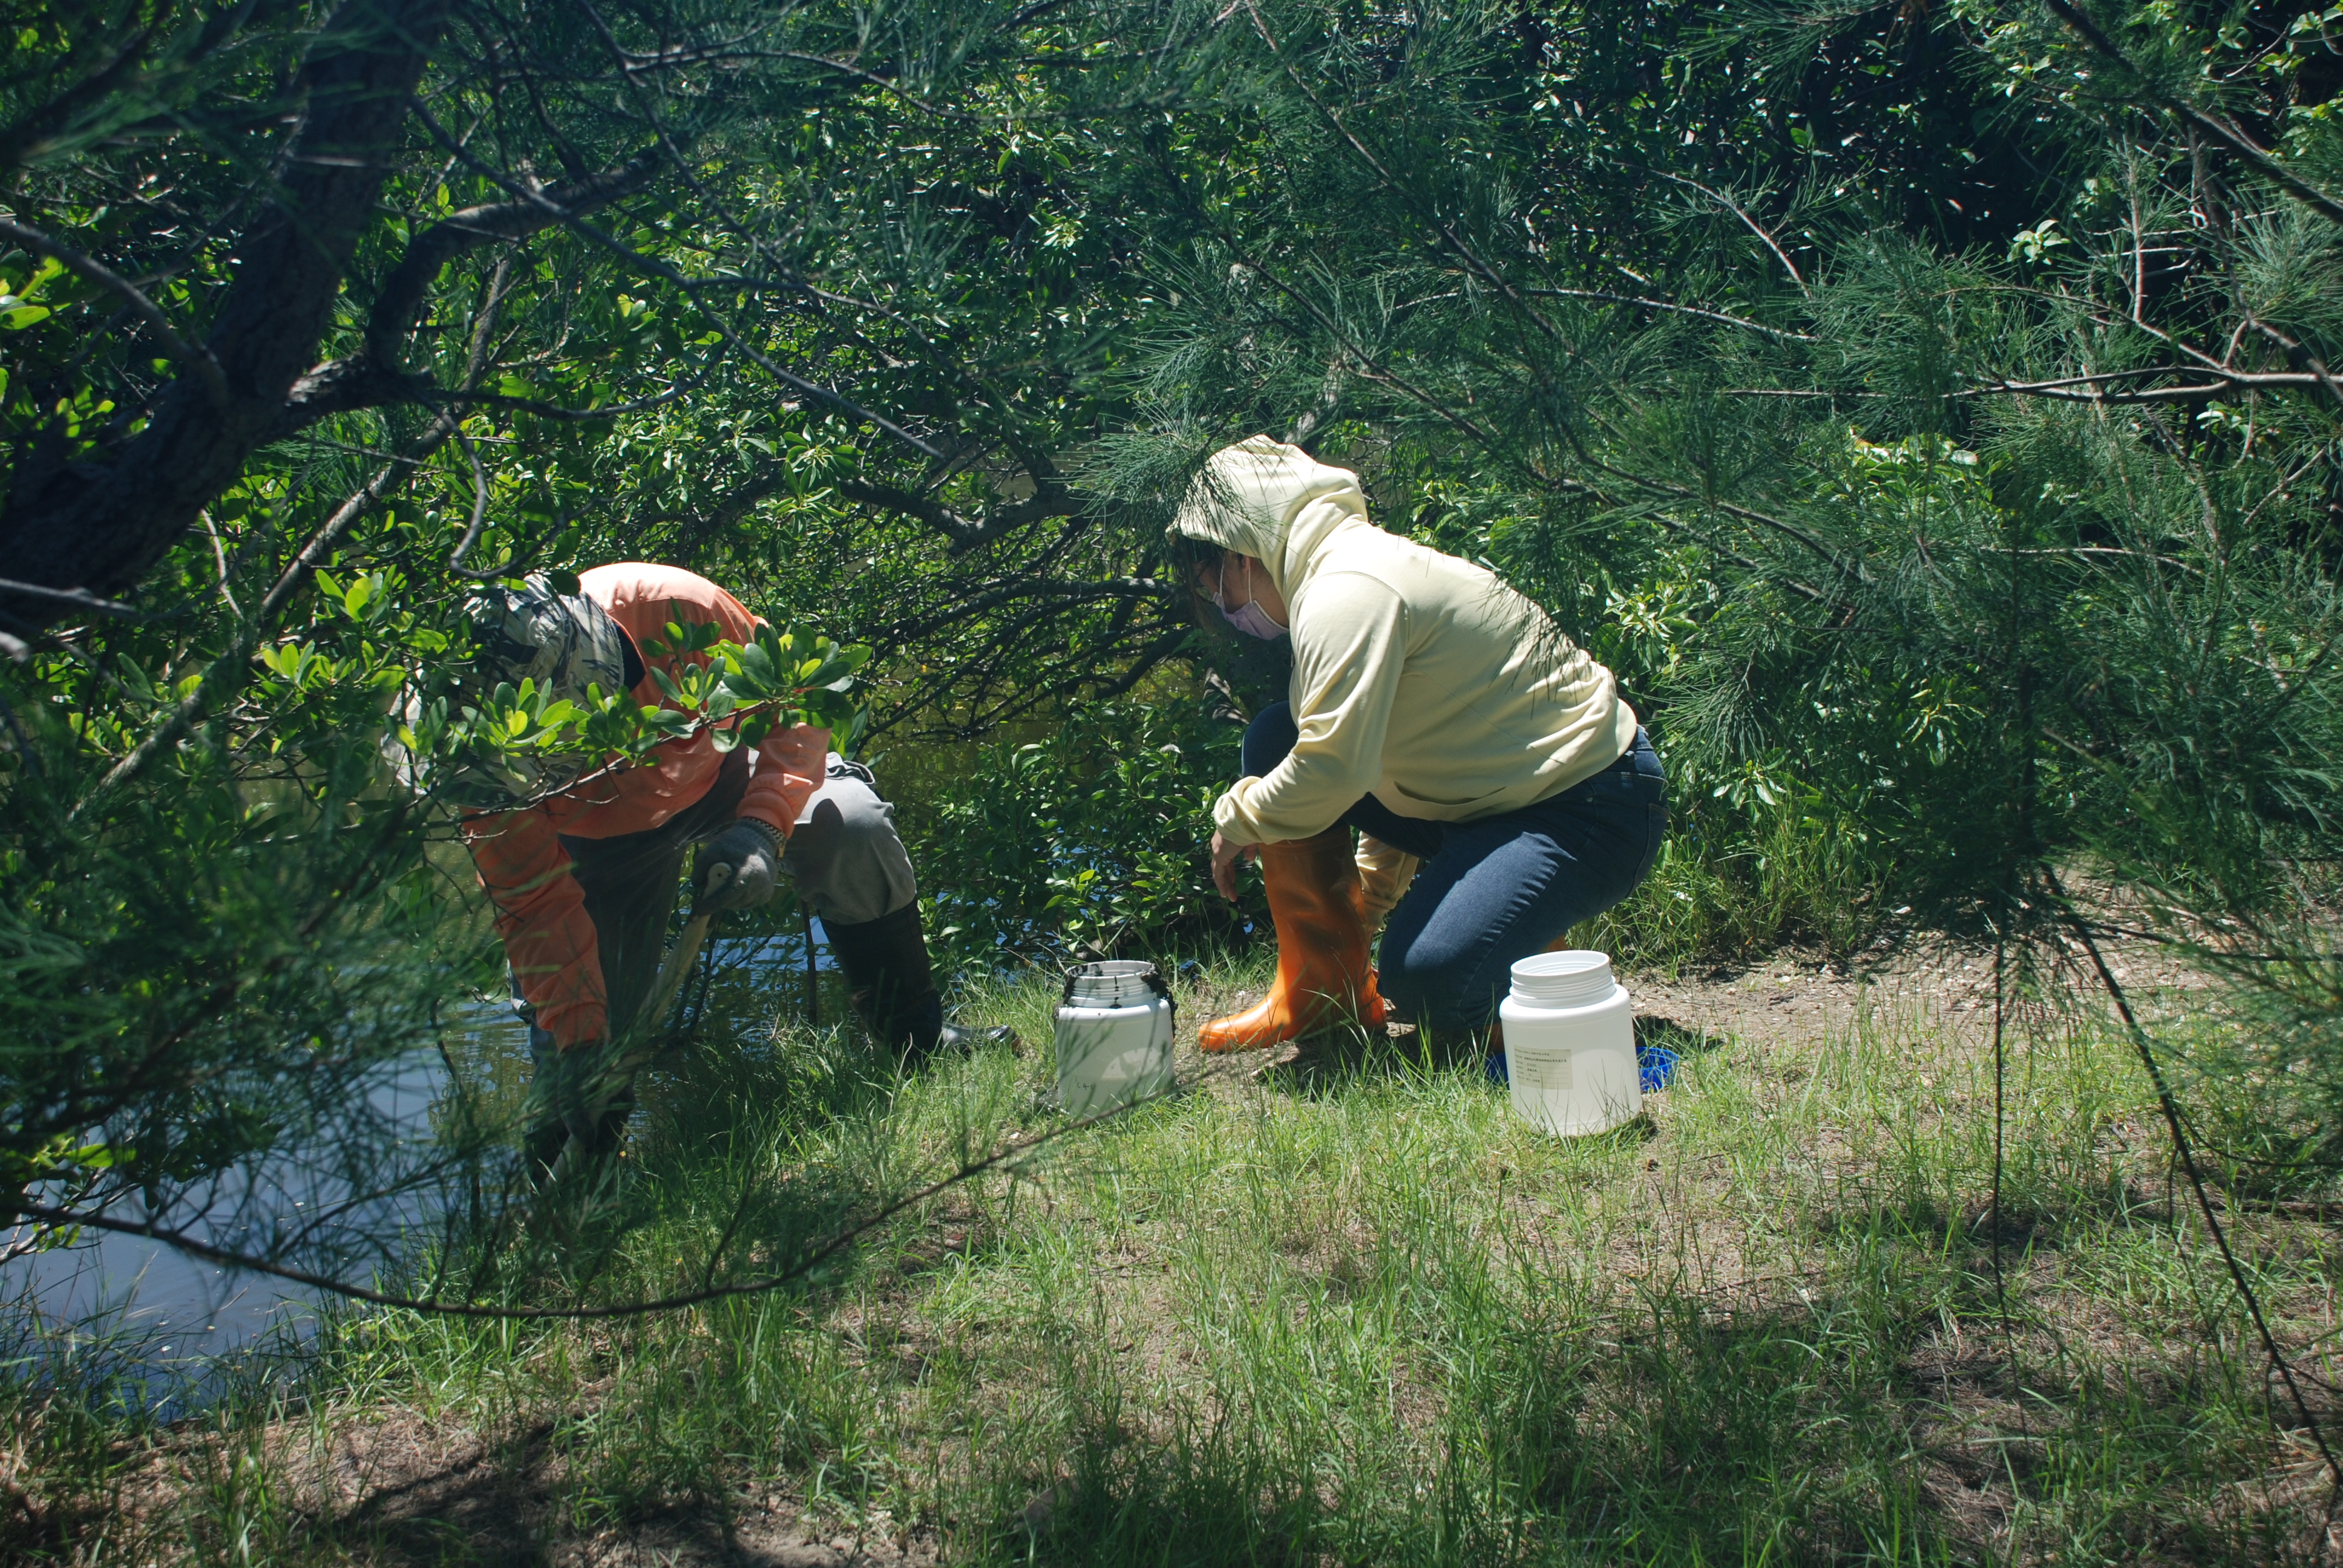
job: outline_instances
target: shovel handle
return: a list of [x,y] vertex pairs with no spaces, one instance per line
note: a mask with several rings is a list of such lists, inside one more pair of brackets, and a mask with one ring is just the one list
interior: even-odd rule
[[[614,1053],[610,1069],[604,1077],[593,1109],[596,1117],[631,1083],[635,1075],[654,1053],[659,1029],[673,1000],[698,958],[716,912],[711,910],[691,915],[678,943],[665,961],[650,992],[629,1024],[621,1050]],[[732,867],[720,864],[713,867],[696,903],[703,904],[729,880]],[[573,1167],[578,1156],[578,1139],[573,1135],[554,1167],[557,1175]]]

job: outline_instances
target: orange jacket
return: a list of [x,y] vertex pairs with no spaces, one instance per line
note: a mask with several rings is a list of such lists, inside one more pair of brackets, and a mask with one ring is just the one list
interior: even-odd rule
[[[724,762],[709,729],[664,743],[634,766],[576,785],[571,790],[522,810],[467,818],[462,828],[483,886],[497,910],[496,926],[522,992],[561,1050],[608,1036],[608,1020],[596,934],[559,835],[601,839],[655,829],[706,795]],[[644,652],[645,664],[668,668],[708,662],[705,654],[654,660],[642,645],[663,638],[668,622],[714,623],[731,641],[748,641],[760,621],[718,585],[680,568],[624,561],[581,573],[582,590],[598,602]],[[829,731],[800,726],[771,732],[759,748],[739,814],[760,819],[787,836],[825,773]],[[638,704],[669,706],[648,668],[632,693]]]

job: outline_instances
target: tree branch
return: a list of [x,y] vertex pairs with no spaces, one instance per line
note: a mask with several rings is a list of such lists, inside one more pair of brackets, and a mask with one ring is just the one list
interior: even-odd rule
[[1091,695],[1094,700],[1108,700],[1126,694],[1156,668],[1178,652],[1187,643],[1193,628],[1183,625],[1168,629],[1140,653],[1123,674],[1097,687]]
[[15,167],[41,150],[40,139],[64,125],[83,106],[104,97],[137,68],[150,44],[168,21],[171,6],[167,3],[160,6],[148,25],[136,32],[110,60],[45,104],[0,131],[0,167]]
[[87,610],[96,613],[131,618],[141,618],[141,613],[131,606],[96,597],[82,589],[63,590],[0,578],[0,592],[21,595],[55,602],[69,608]]
[[368,352],[387,368],[402,372],[401,340],[410,333],[426,303],[429,287],[450,260],[483,244],[523,239],[567,219],[588,216],[650,184],[661,166],[658,153],[647,150],[625,164],[559,186],[536,187],[530,199],[479,205],[456,211],[415,236],[378,292],[365,331]]
[[0,236],[39,254],[52,257],[72,272],[122,302],[150,330],[167,355],[196,374],[216,409],[226,409],[229,395],[220,364],[208,349],[188,343],[174,329],[166,315],[143,291],[88,255],[33,227],[0,216]]
[[2234,125],[2189,105],[2157,87],[2071,0],[2045,0],[2047,7],[2098,53],[2124,68],[2158,105],[2231,149],[2257,170],[2333,221],[2343,224],[2343,203],[2301,178],[2244,136]]
[[834,388],[795,375],[746,339],[723,312],[709,308],[700,296],[709,286],[742,286],[748,279],[694,279],[656,257],[643,254],[587,221],[555,208],[541,190],[521,185],[481,161],[434,118],[419,103],[414,110],[432,137],[465,165],[516,196],[548,208],[554,219],[612,254],[640,273],[679,288],[702,311],[725,341],[786,387],[817,399],[851,418],[869,424],[931,459],[944,460],[946,454],[895,422],[853,401]]
[[1030,498],[990,506],[981,518],[973,518],[932,498],[894,486],[849,479],[837,484],[839,493],[851,500],[916,518],[946,536],[951,542],[950,554],[958,556],[1036,521],[1075,515],[1081,504],[1070,489],[1055,481],[1037,478],[1035,492]]
[[1215,21],[1223,20],[1240,6],[1247,12],[1256,30],[1291,82],[1360,160],[1367,166],[1392,193],[1413,208],[1467,266],[1522,313],[1542,334],[1568,352],[1570,347],[1557,329],[1503,274],[1485,261],[1439,212],[1395,177],[1369,146],[1312,87],[1292,63],[1284,55],[1253,0],[1232,0]]
[[1643,172],[1696,191],[1719,204],[1735,216],[1758,237],[1776,257],[1803,293],[1811,298],[1812,289],[1785,251],[1770,232],[1730,197],[1697,181],[1664,171],[1644,168]]
[[1719,311],[1641,297],[1627,296],[1604,291],[1553,287],[1526,289],[1533,296],[1579,298],[1638,307],[1657,311],[1703,318],[1790,342],[1811,343],[1821,341],[1812,335],[1778,328]]
[[[345,0],[318,30],[303,65],[308,110],[289,147],[269,213],[238,244],[231,285],[206,347],[218,366],[228,395],[223,404],[194,378],[183,378],[162,393],[144,430],[85,457],[23,473],[0,528],[0,554],[21,581],[111,595],[133,586],[241,472],[248,457],[277,425],[287,392],[331,325],[359,238],[375,220],[382,186],[400,156],[417,85],[445,25],[448,0]],[[0,593],[0,609],[43,626],[63,611],[42,600]]]
[[1156,578],[1119,578],[1090,582],[1051,582],[1021,578],[979,593],[957,598],[950,608],[937,614],[902,620],[880,632],[874,640],[891,647],[901,647],[932,635],[939,630],[1022,598],[1060,598],[1080,602],[1115,599],[1169,599],[1172,590]]
[[[227,649],[206,668],[195,690],[183,699],[159,727],[103,777],[96,788],[72,809],[68,819],[77,818],[99,799],[136,776],[186,736],[211,708],[239,689],[249,676],[252,658],[273,618],[309,579],[317,567],[355,523],[451,436],[460,434],[460,417],[452,408],[442,408],[408,452],[385,463],[367,483],[344,501],[297,554],[250,618],[242,621]],[[496,310],[501,298],[507,271],[501,264],[474,333],[466,374],[468,387],[484,368]],[[466,548],[479,531],[482,513],[477,502],[471,530],[466,537]],[[484,496],[486,485],[475,456],[471,465]]]
[[[403,403],[434,405],[448,397],[403,364],[403,344],[427,304],[428,290],[448,263],[480,245],[524,239],[564,221],[562,216],[592,213],[649,185],[660,168],[658,155],[647,152],[620,166],[558,186],[538,188],[540,198],[484,204],[456,211],[415,236],[378,291],[368,317],[362,353],[315,366],[295,381],[267,439],[286,439],[322,417]],[[499,399],[553,417],[593,417],[598,411],[575,412],[518,399]],[[485,395],[465,394],[475,401],[490,401]]]

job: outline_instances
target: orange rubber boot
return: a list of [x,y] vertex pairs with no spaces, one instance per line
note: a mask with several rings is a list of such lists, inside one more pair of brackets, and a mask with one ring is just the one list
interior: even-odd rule
[[1199,1047],[1209,1053],[1271,1047],[1345,1021],[1380,1027],[1386,1016],[1370,960],[1363,889],[1347,828],[1339,825],[1310,839],[1263,844],[1260,858],[1278,946],[1277,975],[1265,999],[1245,1011],[1210,1020],[1199,1030]]

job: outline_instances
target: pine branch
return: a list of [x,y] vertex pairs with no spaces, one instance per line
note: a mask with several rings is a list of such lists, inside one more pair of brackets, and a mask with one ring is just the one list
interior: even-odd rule
[[2168,112],[2201,130],[2242,157],[2247,164],[2334,222],[2343,223],[2343,202],[2309,184],[2249,140],[2236,126],[2218,116],[2210,115],[2163,90],[2070,0],[2044,0],[2048,8],[2097,52],[2124,69],[2140,88]]
[[1627,296],[1606,291],[1551,287],[1528,289],[1524,292],[1535,297],[1569,297],[1619,304],[1710,320],[1787,342],[1814,343],[1823,341],[1815,336],[1775,327],[1716,310],[1635,296]]

